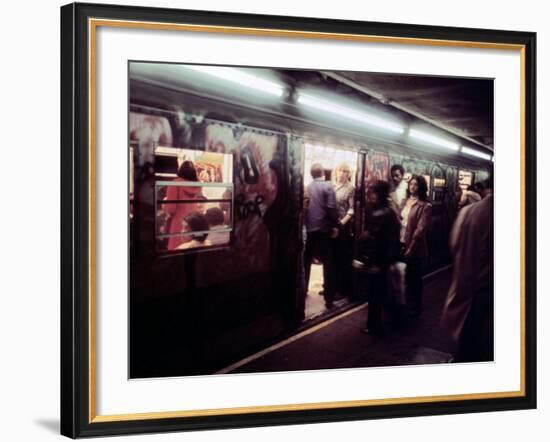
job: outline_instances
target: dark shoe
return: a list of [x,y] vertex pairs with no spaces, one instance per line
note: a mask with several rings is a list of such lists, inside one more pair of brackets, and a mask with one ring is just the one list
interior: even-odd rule
[[334,305],[332,301],[329,301],[325,303],[325,305],[326,309],[330,310],[334,308]]

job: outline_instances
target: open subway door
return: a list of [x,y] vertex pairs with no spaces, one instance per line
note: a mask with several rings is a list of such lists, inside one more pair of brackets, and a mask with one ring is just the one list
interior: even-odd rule
[[[302,296],[303,300],[303,316],[307,322],[326,315],[330,309],[326,305],[327,298],[325,292],[326,288],[325,279],[332,277],[334,281],[334,307],[343,308],[353,300],[355,290],[353,286],[354,277],[351,266],[353,254],[356,229],[356,217],[361,214],[356,209],[357,193],[362,191],[357,185],[359,176],[362,169],[360,156],[356,148],[343,146],[336,143],[325,143],[314,140],[308,140],[303,142],[304,156],[304,192],[313,180],[311,169],[314,164],[320,164],[324,172],[323,180],[329,182],[335,193],[338,215],[340,223],[338,236],[330,240],[328,246],[323,248],[319,245],[307,244],[307,212],[304,213],[304,233],[305,247],[308,247],[304,261],[304,270],[305,278]],[[312,262],[308,267],[311,253],[313,257]],[[306,277],[309,270],[309,281]]]

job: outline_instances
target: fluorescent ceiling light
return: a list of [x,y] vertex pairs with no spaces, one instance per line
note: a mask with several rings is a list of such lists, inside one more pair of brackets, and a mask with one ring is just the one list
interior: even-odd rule
[[284,90],[283,86],[274,82],[260,78],[260,77],[247,73],[235,68],[212,66],[185,66],[185,68],[198,72],[216,77],[217,78],[228,81],[233,82],[245,87],[254,89],[280,97],[282,97]]
[[333,102],[320,99],[309,95],[299,94],[298,100],[298,104],[304,105],[328,112],[363,123],[396,133],[401,134],[404,132],[404,127],[401,125],[376,116],[358,111],[342,106],[338,105]]
[[469,155],[483,159],[487,160],[491,160],[491,155],[486,153],[481,152],[477,150],[464,146],[462,146],[461,151],[466,154]]
[[446,140],[448,139],[441,138],[419,130],[413,129],[409,129],[409,136],[416,139],[430,143],[434,145],[446,148],[451,150],[458,151],[460,146],[456,143]]

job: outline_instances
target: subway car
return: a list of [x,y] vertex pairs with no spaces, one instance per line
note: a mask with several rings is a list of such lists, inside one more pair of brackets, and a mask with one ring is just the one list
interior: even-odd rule
[[[353,238],[360,234],[364,224],[365,186],[375,179],[390,180],[390,166],[401,164],[407,175],[418,174],[426,177],[433,214],[428,233],[430,256],[424,272],[430,274],[451,264],[447,240],[457,209],[457,192],[488,177],[492,169],[493,153],[471,145],[476,156],[464,153],[468,142],[406,112],[402,112],[322,71],[200,66],[159,63],[130,62],[129,77],[130,378],[213,374],[234,362],[308,326],[331,311],[312,318],[303,311],[308,288],[303,284],[304,216],[304,189],[311,179],[309,168],[315,162],[321,162],[330,181],[338,164],[345,162],[351,167],[355,192],[354,201]],[[352,293],[341,306],[346,308],[364,300],[364,290],[360,279],[353,277]],[[193,179],[181,178],[185,164],[193,164]],[[198,211],[205,216],[192,217]]]

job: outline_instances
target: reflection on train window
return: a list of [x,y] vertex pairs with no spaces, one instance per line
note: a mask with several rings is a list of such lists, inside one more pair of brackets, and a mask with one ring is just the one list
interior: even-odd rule
[[232,154],[226,154],[196,150],[178,148],[163,146],[155,146],[155,175],[160,178],[174,178],[178,177],[178,172],[182,164],[186,161],[192,161],[197,175],[198,181],[204,182],[228,183],[232,182],[233,170]]
[[155,185],[157,249],[161,252],[173,252],[229,245],[231,232],[233,228],[233,208],[232,155],[158,146],[155,149],[155,172],[157,179]]
[[[228,226],[232,218],[231,207],[233,196],[232,188],[224,186],[205,186],[201,184],[178,182],[173,183],[161,181],[156,185],[157,214],[157,235],[172,234],[201,230],[217,230]],[[208,223],[205,229],[201,224],[202,220],[194,220],[195,224],[190,224],[185,221],[185,217],[192,214],[202,214]],[[171,225],[177,217],[178,224]],[[167,221],[171,220],[169,227]]]
[[461,189],[466,190],[473,182],[473,173],[469,171],[461,170],[459,170],[458,175],[458,185]]
[[433,189],[432,198],[433,202],[441,202],[444,200],[446,193],[445,191],[446,187],[446,180],[443,178],[438,178],[434,177],[433,180]]

